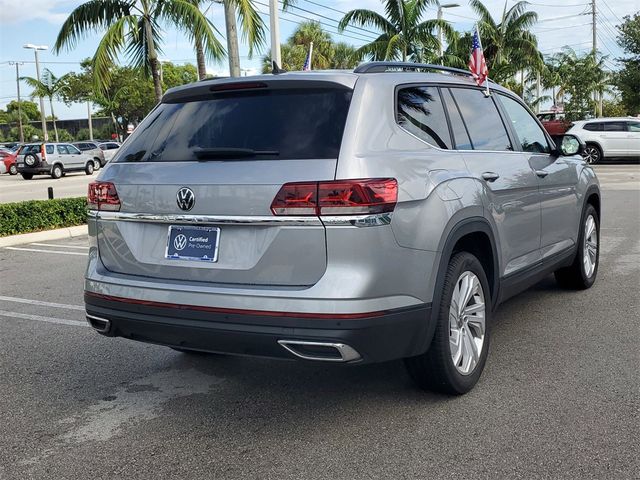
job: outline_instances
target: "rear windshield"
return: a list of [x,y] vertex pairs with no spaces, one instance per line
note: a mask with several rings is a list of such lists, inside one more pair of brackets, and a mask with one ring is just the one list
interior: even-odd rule
[[[246,149],[263,152],[258,156],[243,159],[337,159],[352,93],[351,90],[336,88],[274,90],[219,93],[205,100],[199,99],[182,103],[168,103],[159,105],[134,132],[120,150],[114,161],[119,162],[154,161],[198,161],[194,152],[203,149]],[[214,160],[224,159],[223,155]]]

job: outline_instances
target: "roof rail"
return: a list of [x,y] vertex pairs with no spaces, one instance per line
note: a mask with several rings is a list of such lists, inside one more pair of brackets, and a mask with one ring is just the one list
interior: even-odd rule
[[354,73],[380,73],[399,70],[404,71],[415,71],[426,70],[439,71],[467,76],[472,76],[471,71],[456,68],[438,65],[418,63],[408,62],[378,61],[363,63],[354,69]]

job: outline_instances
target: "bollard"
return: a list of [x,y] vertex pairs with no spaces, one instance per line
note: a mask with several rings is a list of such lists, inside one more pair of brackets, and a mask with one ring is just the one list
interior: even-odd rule
[[53,191],[53,187],[48,187],[48,199],[53,199],[54,197]]

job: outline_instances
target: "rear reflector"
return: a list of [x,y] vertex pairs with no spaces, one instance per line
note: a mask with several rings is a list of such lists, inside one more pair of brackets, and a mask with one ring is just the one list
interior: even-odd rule
[[272,202],[271,209],[274,215],[353,215],[383,213],[393,211],[397,202],[397,181],[391,177],[383,179],[363,179],[320,182],[305,182],[284,184]]
[[87,205],[89,210],[116,211],[120,211],[121,204],[114,184],[110,182],[91,182],[88,187],[88,194]]

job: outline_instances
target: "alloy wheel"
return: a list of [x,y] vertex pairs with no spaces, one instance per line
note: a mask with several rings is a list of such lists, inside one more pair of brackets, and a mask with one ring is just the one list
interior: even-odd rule
[[598,162],[600,158],[600,152],[597,147],[593,146],[587,146],[584,150],[583,157],[585,161],[589,164],[593,164]]
[[484,344],[486,325],[485,311],[486,307],[483,289],[478,277],[472,271],[466,271],[461,274],[456,283],[452,296],[449,312],[449,338],[452,361],[458,372],[467,376],[473,372],[480,358]]
[[584,272],[587,278],[589,278],[594,274],[597,264],[598,242],[598,238],[597,225],[593,216],[589,215],[585,223],[583,251],[583,262]]

